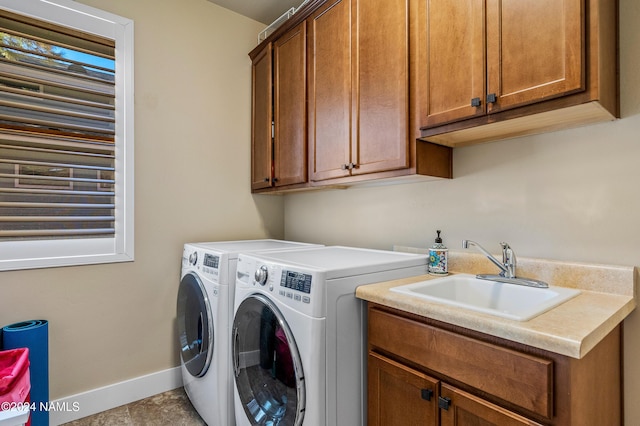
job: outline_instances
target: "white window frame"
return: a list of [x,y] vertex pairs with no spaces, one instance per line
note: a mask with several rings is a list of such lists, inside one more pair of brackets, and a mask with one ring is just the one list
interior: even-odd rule
[[71,0],[0,0],[0,8],[5,10],[111,39],[115,41],[115,91],[116,95],[115,162],[116,175],[115,191],[115,235],[110,238],[56,239],[32,241],[0,241],[0,271],[78,265],[134,261],[134,112],[133,21]]

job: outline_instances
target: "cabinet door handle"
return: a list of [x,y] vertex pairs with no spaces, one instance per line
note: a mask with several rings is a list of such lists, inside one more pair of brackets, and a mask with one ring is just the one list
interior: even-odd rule
[[490,93],[492,94],[487,95],[487,103],[495,103],[497,101],[497,97],[495,93]]
[[433,395],[433,390],[429,389],[421,389],[421,395],[422,399],[427,400],[425,401],[430,401]]
[[270,178],[266,177],[265,179],[264,177],[264,182],[270,182]]
[[272,181],[273,183],[277,183],[278,182],[278,178],[273,178]]
[[439,408],[446,410],[448,410],[451,404],[451,399],[449,398],[440,396],[438,399],[438,404]]
[[341,167],[342,170],[350,170],[354,169],[358,167],[357,164],[353,163],[349,163],[347,164],[342,164]]
[[478,97],[471,99],[471,106],[474,107],[480,107],[481,105],[481,99]]

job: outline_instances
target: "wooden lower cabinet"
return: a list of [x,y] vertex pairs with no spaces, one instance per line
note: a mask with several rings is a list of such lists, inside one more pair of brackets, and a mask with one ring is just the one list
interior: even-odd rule
[[541,425],[540,424],[469,393],[463,391],[452,386],[442,383],[441,386],[441,395],[438,402],[440,406],[440,425],[445,426],[493,425],[500,426]]
[[427,375],[378,354],[371,352],[368,356],[368,424],[374,426],[387,426],[436,425],[438,421],[438,391],[439,381]]
[[449,426],[490,425],[503,426],[540,425],[538,423],[438,380],[414,369],[375,353],[370,353],[368,359],[368,426],[425,426],[436,425]]
[[367,413],[369,426],[441,425],[446,426],[513,426],[524,425],[583,426],[622,425],[622,402],[621,329],[620,324],[580,360],[382,306],[370,302],[368,310],[368,379]]

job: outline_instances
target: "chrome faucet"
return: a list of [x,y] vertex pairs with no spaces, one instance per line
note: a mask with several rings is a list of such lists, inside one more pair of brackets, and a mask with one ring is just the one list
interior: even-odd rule
[[478,243],[471,240],[462,240],[462,248],[467,249],[470,245],[474,246],[488,258],[493,263],[500,269],[499,275],[485,274],[477,274],[477,278],[507,283],[523,285],[542,288],[548,288],[548,283],[533,279],[516,277],[516,267],[517,263],[515,253],[508,243],[502,241],[500,244],[502,248],[502,262],[499,261]]
[[516,259],[515,254],[507,242],[501,242],[503,259],[502,263],[500,262],[491,254],[479,244],[477,242],[470,240],[463,240],[462,244],[463,248],[467,249],[471,245],[476,247],[493,263],[501,270],[500,276],[508,278],[516,278]]

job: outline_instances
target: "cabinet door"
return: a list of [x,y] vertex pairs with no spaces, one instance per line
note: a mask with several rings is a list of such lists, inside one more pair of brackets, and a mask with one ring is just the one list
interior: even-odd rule
[[540,424],[489,402],[480,398],[443,383],[441,385],[441,405],[442,409],[440,413],[441,422],[441,426],[491,425],[500,426],[540,426]]
[[438,424],[438,381],[424,374],[375,353],[370,353],[368,357],[368,426],[409,426],[413,425],[434,426]]
[[485,114],[486,67],[485,62],[485,14],[484,1],[452,0],[426,0],[426,22],[419,21],[420,28],[424,33],[419,42],[420,49],[425,48],[427,54],[423,56],[427,63],[425,76],[417,76],[425,79],[425,99],[420,100],[422,111],[422,125],[431,126],[473,117]]
[[310,180],[314,181],[347,176],[351,173],[345,166],[351,162],[351,95],[352,91],[351,40],[351,0],[339,0],[331,2],[314,13],[308,20],[308,107],[309,169]]
[[487,38],[488,96],[495,95],[497,102],[488,104],[488,112],[494,112],[543,100],[585,89],[583,50],[582,40],[584,16],[584,0],[539,0],[533,1],[511,0],[487,0]]
[[408,129],[409,105],[409,0],[361,1],[353,2],[354,7],[352,28],[357,53],[354,57],[354,106],[353,117],[357,117],[352,128],[352,155],[351,162],[355,164],[352,174],[362,174],[404,168],[409,166],[408,150],[410,133]]
[[274,171],[274,186],[282,186],[307,182],[306,106],[306,23],[303,22],[274,42],[273,50],[274,60]]
[[251,186],[252,190],[271,187],[272,169],[272,104],[272,46],[270,42],[265,46],[264,50],[257,55],[252,62],[252,141]]

